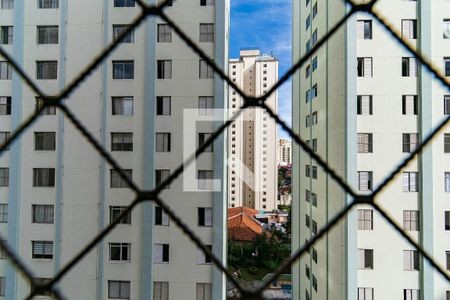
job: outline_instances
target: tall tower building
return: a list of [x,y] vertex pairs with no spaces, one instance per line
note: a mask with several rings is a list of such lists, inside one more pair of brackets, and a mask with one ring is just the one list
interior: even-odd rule
[[[261,108],[250,108],[243,112],[234,124],[229,128],[229,133],[228,188],[228,207],[235,207],[244,206],[260,210],[276,210],[277,190],[276,147],[277,133],[276,123]],[[249,96],[260,96],[266,93],[271,86],[278,80],[278,61],[270,55],[262,55],[258,49],[240,50],[240,58],[230,60],[229,67],[229,77]],[[238,111],[243,103],[242,98],[230,88],[229,93],[229,111],[230,117]],[[269,107],[276,112],[278,104],[277,93],[273,93],[266,101]]]
[[[335,170],[361,194],[370,193],[396,165],[410,153],[441,119],[449,115],[450,93],[434,80],[424,67],[419,65],[413,55],[398,44],[371,15],[359,14],[351,18],[320,48],[293,78],[293,127],[304,140],[310,140],[310,146]],[[450,285],[430,267],[410,244],[400,237],[388,223],[369,206],[360,205],[309,250],[294,267],[294,299],[450,299]],[[450,131],[447,127],[444,132],[379,195],[376,201],[419,243],[444,267],[450,264],[450,204],[448,200],[450,189]],[[315,235],[343,207],[352,201],[325,172],[295,144],[293,155],[293,248],[297,248]],[[409,43],[432,61],[446,76],[450,76],[450,2],[442,0],[423,1],[380,0],[375,6]],[[294,0],[293,10],[293,45],[294,61],[308,53],[316,44],[350,9],[341,1]]]
[[[183,136],[188,134],[200,142],[206,133],[213,133],[215,125],[203,122],[196,132],[183,132],[183,109],[225,108],[227,95],[224,83],[160,18],[150,17],[125,38],[116,49],[64,102],[93,135],[110,153],[140,187],[149,190],[166,178],[183,160]],[[51,278],[89,242],[134,200],[135,196],[114,170],[85,139],[62,112],[53,108],[46,108],[36,123],[0,157],[0,232],[12,248],[43,281]],[[136,206],[132,212],[61,280],[58,286],[69,299],[165,299],[223,299],[225,294],[225,278],[167,216],[149,201]],[[141,10],[135,0],[35,0],[2,0],[0,8],[0,47],[5,48],[47,94],[56,94],[73,81],[87,65],[140,15]],[[224,193],[206,191],[188,192],[183,189],[183,177],[178,177],[160,196],[225,264],[226,260],[225,246],[226,200]],[[225,71],[228,67],[228,23],[229,5],[227,0],[184,0],[171,3],[164,11]],[[0,56],[0,134],[3,139],[39,107],[32,91]],[[0,297],[7,299],[24,299],[31,290],[27,283],[6,260],[0,260]],[[196,163],[199,178],[224,179],[225,141],[220,137],[214,142],[213,152],[205,153]],[[158,4],[153,0],[148,4]]]
[[277,164],[278,166],[283,165],[283,166],[290,165],[292,162],[292,144],[291,140],[280,138],[282,139],[278,139],[277,148]]

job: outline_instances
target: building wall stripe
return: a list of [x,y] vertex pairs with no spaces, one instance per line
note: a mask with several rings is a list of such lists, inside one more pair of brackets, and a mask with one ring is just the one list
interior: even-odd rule
[[[225,131],[220,138],[215,140],[214,145],[214,178],[222,178],[222,191],[213,193],[213,242],[212,249],[214,254],[221,259],[223,266],[227,264],[227,201],[227,170],[225,163],[227,155],[226,146],[227,133]],[[215,21],[217,34],[215,48],[215,61],[221,69],[227,72],[229,59],[228,50],[229,12],[229,0],[218,0],[215,5]],[[224,109],[224,119],[228,114],[225,113],[228,106],[228,89],[225,83],[219,76],[215,76],[214,83],[214,102],[215,108]],[[212,299],[225,299],[226,295],[226,279],[224,274],[217,268],[213,266],[212,281]],[[217,124],[214,130],[217,130],[220,124]]]
[[[347,22],[345,39],[346,57],[345,56],[346,65],[345,74],[347,83],[346,86],[345,111],[347,115],[344,117],[346,121],[345,137],[346,163],[345,173],[346,181],[352,186],[356,186],[357,178],[357,107],[356,103],[357,99],[357,78],[356,74],[357,66],[357,49],[356,24],[357,16],[353,15]],[[342,299],[357,299],[357,288],[358,284],[357,271],[357,253],[357,210],[352,210],[347,214],[346,225],[346,254],[345,261],[346,268],[345,272],[347,277],[347,286],[343,290]],[[349,205],[353,200],[352,196],[346,195],[344,205]],[[349,13],[351,7],[347,5],[347,13]]]
[[[54,272],[55,274],[61,269],[61,251],[62,229],[62,214],[63,192],[63,173],[64,164],[63,166],[64,152],[64,114],[58,111],[57,151],[56,180],[55,213],[55,226],[54,249],[55,254],[54,259]],[[65,86],[66,76],[66,38],[67,4],[67,0],[62,0],[60,4],[60,52],[58,81],[59,89],[63,90]]]
[[[420,235],[420,241],[425,250],[429,253],[433,254],[433,212],[434,208],[433,201],[433,159],[432,154],[433,144],[430,145],[424,149],[419,157],[419,171],[421,171],[421,192],[419,196],[419,206],[422,216]],[[433,129],[432,112],[432,76],[423,65],[420,69],[419,84],[419,92],[421,104],[419,127],[422,139]],[[432,57],[431,10],[431,0],[419,0],[417,6],[418,10],[419,36],[418,44],[421,52],[426,57]],[[434,271],[431,265],[422,259],[421,273],[420,274],[421,299],[434,299]]]
[[[101,109],[101,116],[100,141],[103,146],[106,146],[107,118],[109,99],[109,61],[107,58],[101,66],[102,74],[102,86]],[[104,159],[100,159],[99,172],[99,186],[98,227],[100,232],[105,227],[106,193],[106,185],[105,181],[106,167],[106,163]],[[104,255],[105,243],[103,239],[98,245],[97,250],[97,257],[98,255],[97,266],[98,277],[97,284],[97,299],[100,300],[104,299],[104,292],[106,284],[104,277]],[[103,48],[107,47],[109,39],[109,8],[112,2],[108,0],[104,0],[103,5],[103,39],[102,44]]]
[[[11,144],[10,151],[10,170],[8,204],[8,216],[9,216],[7,240],[11,248],[15,253],[19,254],[19,232],[20,228],[21,182],[21,154],[22,144],[20,138]],[[14,4],[14,27],[13,32],[14,38],[13,51],[13,55],[17,63],[22,67],[24,62],[24,40],[25,18],[25,0],[16,0]],[[13,71],[12,80],[12,100],[11,123],[11,131],[19,126],[22,120],[23,86],[22,79]],[[7,264],[6,271],[6,280],[5,299],[16,299],[18,290],[17,274],[15,269],[11,264]]]
[[[144,115],[148,116],[147,121],[144,125],[143,136],[144,151],[143,164],[143,188],[150,189],[154,187],[154,167],[155,153],[154,149],[155,115],[156,83],[156,18],[148,18],[145,23],[146,37],[146,66],[145,73],[147,88],[145,92],[144,107]],[[148,201],[141,204],[143,212],[142,233],[142,255],[141,286],[141,295],[140,299],[145,300],[153,298],[153,249],[154,234],[153,229],[153,210],[154,204]],[[157,4],[157,0],[146,0],[150,4]]]

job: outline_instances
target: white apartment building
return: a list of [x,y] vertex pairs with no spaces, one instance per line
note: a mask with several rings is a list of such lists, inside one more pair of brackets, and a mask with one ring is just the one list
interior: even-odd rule
[[278,166],[282,165],[283,166],[290,165],[292,162],[292,141],[287,139],[280,138],[279,140],[278,138],[277,149],[277,164]]
[[[407,50],[395,42],[379,23],[368,14],[358,14],[353,17],[324,45],[312,55],[311,59],[295,74],[293,82],[293,127],[305,141],[309,139],[311,148],[360,193],[369,193],[408,155],[439,121],[450,114],[450,91],[442,87]],[[429,299],[450,300],[450,285],[377,213],[370,206],[360,205],[313,247],[293,268],[293,299],[350,299],[354,300],[391,299]],[[450,269],[450,129],[446,128],[443,133],[380,194],[376,200],[412,238],[422,245],[445,268]],[[419,49],[446,77],[450,77],[450,2],[445,0],[412,1],[394,0],[379,0],[375,7],[415,49]],[[343,207],[351,201],[330,177],[304,152],[294,145],[293,154],[293,249],[297,248],[311,238]],[[294,61],[305,55],[350,9],[341,1],[295,0],[293,7],[293,45]]]
[[[228,130],[229,136],[228,149],[229,153],[228,166],[228,207],[235,207],[245,206],[259,210],[272,210],[277,208],[277,181],[276,150],[277,132],[276,123],[270,118],[266,112],[259,108],[247,108]],[[278,61],[271,55],[261,54],[259,49],[240,50],[240,57],[236,59],[230,59],[229,66],[229,76],[247,95],[257,97],[265,94],[278,79]],[[233,115],[239,110],[243,103],[242,97],[230,88],[229,93],[229,116]],[[273,93],[266,101],[267,105],[277,113],[278,102],[277,93]]]
[[[160,18],[150,17],[122,41],[120,45],[64,102],[101,144],[106,148],[140,187],[150,190],[169,175],[183,160],[183,135],[189,134],[200,143],[205,134],[212,133],[218,124],[202,122],[194,133],[183,132],[183,109],[225,108],[227,95],[224,83]],[[125,183],[75,128],[66,116],[54,108],[46,108],[38,120],[0,158],[0,232],[12,248],[43,281],[51,278],[89,242],[135,199]],[[150,202],[140,204],[92,251],[63,277],[58,286],[69,299],[140,299],[144,300],[223,299],[225,294],[225,278],[167,216]],[[46,93],[55,95],[68,84],[142,12],[134,0],[0,0],[0,47],[7,50]],[[222,261],[226,264],[226,197],[222,192],[184,192],[183,178],[179,177],[160,196]],[[172,2],[165,12],[225,71],[228,67],[228,32],[229,4],[227,0],[184,0]],[[3,139],[39,107],[36,96],[14,72],[4,59],[0,57],[0,135]],[[11,266],[2,254],[0,258],[0,299],[24,299],[30,291],[28,284]],[[225,145],[223,137],[214,142],[214,151],[206,153],[196,162],[198,177],[224,179]],[[38,299],[50,299],[45,294]],[[157,4],[155,0],[146,3]]]

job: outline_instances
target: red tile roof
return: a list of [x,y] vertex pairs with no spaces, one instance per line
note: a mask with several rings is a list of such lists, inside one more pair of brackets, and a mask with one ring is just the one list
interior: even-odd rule
[[262,234],[263,230],[261,224],[253,217],[259,212],[256,210],[244,207],[239,207],[237,208],[232,208],[228,209],[228,237],[233,240],[240,241],[253,241],[256,236]]

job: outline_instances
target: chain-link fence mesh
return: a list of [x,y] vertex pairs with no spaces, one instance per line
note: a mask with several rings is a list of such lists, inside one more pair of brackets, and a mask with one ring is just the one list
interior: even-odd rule
[[[119,216],[100,232],[48,282],[44,283],[37,280],[32,271],[16,253],[8,245],[4,238],[0,235],[0,247],[18,272],[22,274],[32,287],[32,291],[26,299],[31,299],[38,293],[49,292],[57,299],[66,299],[57,285],[71,269],[96,247],[98,243],[112,231],[121,220],[139,204],[145,201],[151,201],[160,206],[163,210],[187,236],[237,288],[242,299],[262,299],[262,294],[272,281],[285,271],[345,217],[358,204],[370,205],[407,241],[420,252],[423,257],[446,281],[450,282],[450,276],[423,247],[407,234],[399,224],[378,204],[374,200],[394,179],[399,173],[423,151],[444,128],[450,121],[450,116],[443,119],[410,155],[396,166],[373,191],[370,195],[359,195],[350,185],[301,139],[300,135],[292,129],[270,108],[266,105],[265,100],[271,95],[293,75],[355,14],[364,12],[372,16],[393,38],[413,55],[446,89],[450,90],[450,82],[432,62],[406,41],[400,35],[374,6],[379,0],[367,1],[360,3],[349,0],[344,0],[349,8],[347,13],[317,42],[313,48],[289,69],[267,93],[259,97],[249,97],[226,75],[227,71],[220,68],[175,22],[170,19],[164,11],[172,0],[167,0],[158,5],[148,5],[142,0],[136,0],[141,10],[139,16],[133,21],[125,32],[94,58],[90,64],[57,95],[47,95],[40,88],[6,50],[0,46],[0,55],[10,63],[18,76],[31,88],[43,104],[17,128],[0,148],[0,153],[4,152],[12,142],[19,138],[39,117],[41,112],[48,107],[57,107],[94,148],[112,167],[128,185],[135,194],[134,200]],[[269,279],[264,282],[259,288],[251,289],[242,286],[228,270],[221,260],[212,253],[210,249],[203,244],[198,236],[164,201],[160,196],[162,190],[181,175],[185,167],[192,163],[238,118],[242,111],[250,107],[258,107],[264,109],[277,124],[290,135],[294,142],[298,144],[353,200],[328,221],[313,237],[293,253],[291,257],[276,269]],[[132,31],[150,16],[158,17],[166,22],[185,44],[212,67],[215,73],[243,98],[243,105],[237,113],[221,125],[212,136],[185,161],[166,179],[152,190],[143,190],[125,173],[118,163],[63,102],[67,98],[72,94],[93,71],[117,48],[119,43]]]

